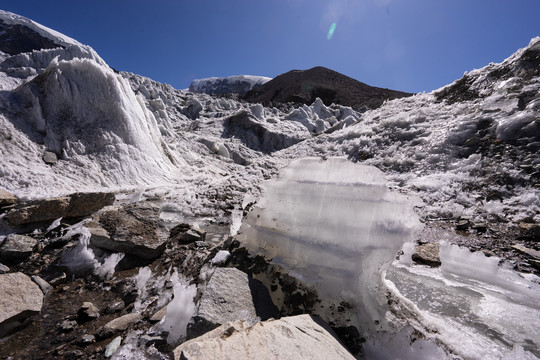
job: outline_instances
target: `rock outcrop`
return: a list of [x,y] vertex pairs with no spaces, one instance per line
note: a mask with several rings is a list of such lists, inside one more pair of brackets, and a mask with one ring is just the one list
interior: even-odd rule
[[2,337],[11,330],[19,325],[28,317],[40,312],[43,304],[43,294],[38,285],[33,282],[30,278],[22,273],[18,272],[16,273],[0,274],[0,337]]
[[90,193],[75,193],[71,195],[30,201],[21,203],[7,213],[6,218],[10,225],[15,226],[39,222],[55,220],[62,217],[66,218],[81,217],[88,216],[106,206],[114,204],[115,196],[111,193],[92,192]]
[[257,323],[252,326],[248,323],[239,321],[225,324],[198,338],[190,340],[177,347],[174,351],[174,359],[183,360],[212,359],[216,360],[225,359],[256,359],[260,360],[269,359],[355,359],[352,355],[346,350],[334,336],[328,326],[319,318],[309,315],[298,315],[300,316],[289,317]]

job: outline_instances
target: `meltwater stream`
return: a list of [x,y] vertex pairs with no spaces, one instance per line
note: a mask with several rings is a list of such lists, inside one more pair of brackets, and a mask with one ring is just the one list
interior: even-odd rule
[[[263,196],[244,220],[237,238],[255,252],[263,253],[303,282],[314,286],[325,304],[338,304],[342,298],[353,301],[351,320],[366,340],[364,354],[369,359],[527,359],[536,359],[540,342],[540,285],[509,270],[498,269],[497,260],[443,243],[441,247],[442,268],[436,269],[411,264],[410,257],[414,235],[421,225],[413,209],[419,200],[389,190],[383,173],[376,168],[352,163],[344,158],[327,159],[305,158],[294,161],[280,173],[279,178],[263,182]],[[422,334],[423,340],[411,341],[413,329]],[[405,253],[398,262],[395,256],[405,243]]]

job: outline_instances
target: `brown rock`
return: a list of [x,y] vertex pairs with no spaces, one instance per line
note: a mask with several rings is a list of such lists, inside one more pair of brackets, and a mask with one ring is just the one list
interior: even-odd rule
[[439,243],[426,243],[418,246],[415,252],[412,256],[413,261],[419,264],[423,264],[428,265],[433,267],[437,267],[441,265],[439,254]]
[[17,203],[17,198],[13,195],[7,191],[0,189],[0,208],[6,206],[8,206],[13,205]]

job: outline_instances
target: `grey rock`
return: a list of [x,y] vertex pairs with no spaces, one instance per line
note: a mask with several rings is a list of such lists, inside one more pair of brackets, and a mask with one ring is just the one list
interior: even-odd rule
[[131,313],[122,316],[111,321],[106,324],[100,329],[98,331],[97,335],[101,338],[105,338],[114,334],[118,332],[126,330],[129,327],[142,319],[142,315],[138,313]]
[[83,346],[86,346],[91,344],[95,342],[96,340],[94,335],[88,334],[84,334],[79,341],[79,344]]
[[95,217],[97,221],[87,225],[91,233],[90,241],[93,246],[113,252],[122,252],[126,254],[137,256],[144,259],[154,259],[160,256],[164,252],[168,237],[167,231],[163,221],[159,218],[160,212],[160,208],[150,203],[139,203],[128,205],[122,208],[102,212]]
[[107,345],[105,349],[104,356],[107,358],[112,356],[120,346],[121,344],[122,338],[123,337],[119,336],[114,339]]
[[16,324],[31,316],[40,312],[43,304],[43,294],[39,287],[27,276],[22,273],[18,272],[16,273],[0,274],[0,338]]
[[202,104],[197,100],[198,99],[193,98],[188,101],[188,102],[187,106],[183,109],[182,108],[182,113],[192,120],[194,120],[198,118],[203,108]]
[[5,190],[1,189],[0,190],[0,208],[7,206],[13,205],[17,203],[17,198],[12,194]]
[[9,224],[13,226],[32,223],[55,220],[61,217],[67,218],[88,216],[106,206],[110,205],[114,202],[115,198],[114,194],[94,192],[95,193],[77,193],[67,196],[57,197],[46,199],[34,200],[18,204],[6,214],[6,218]]
[[218,360],[233,359],[237,360],[250,359],[264,360],[269,359],[275,360],[284,359],[346,359],[353,360],[354,358],[335,337],[331,329],[319,318],[308,315],[298,315],[300,316],[287,317],[276,320],[271,320],[253,325],[240,321],[227,323],[195,339],[190,340],[177,347],[174,351],[174,360],[194,360],[211,359]]
[[73,320],[64,320],[60,325],[60,330],[61,328],[62,332],[70,332],[74,330],[77,326],[77,322]]
[[535,250],[519,244],[516,244],[512,246],[513,249],[518,251],[531,257],[536,260],[540,260],[540,251]]
[[167,307],[165,306],[155,313],[152,316],[149,320],[150,320],[150,322],[156,323],[161,321],[165,315],[167,310]]
[[42,160],[47,164],[51,165],[55,165],[58,161],[57,155],[53,152],[47,151],[45,151],[42,157]]
[[470,226],[471,225],[469,220],[467,219],[463,219],[459,220],[456,226],[456,229],[459,230],[467,230]]
[[254,322],[258,319],[249,284],[249,279],[247,274],[235,268],[217,268],[211,278],[200,300],[197,312],[188,325],[187,336],[191,338],[198,336],[217,327],[222,324],[232,321],[241,320]]
[[417,247],[415,253],[413,253],[412,258],[413,261],[419,264],[423,264],[428,265],[433,267],[437,267],[441,265],[439,254],[439,247],[440,249],[439,243],[426,243]]
[[34,275],[31,277],[34,282],[39,286],[42,291],[44,295],[48,294],[49,292],[53,290],[53,288],[48,282],[44,280],[40,277],[36,275]]
[[9,234],[0,245],[0,260],[10,264],[15,264],[25,259],[31,255],[34,247],[37,243],[37,240],[31,237],[24,235],[13,234]]
[[0,274],[8,273],[10,270],[11,269],[7,266],[1,263],[0,264]]
[[77,312],[77,321],[80,323],[90,321],[99,317],[100,315],[99,309],[92,303],[90,302],[84,302]]

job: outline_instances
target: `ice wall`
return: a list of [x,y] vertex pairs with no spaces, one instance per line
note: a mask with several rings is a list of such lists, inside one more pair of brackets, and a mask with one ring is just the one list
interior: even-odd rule
[[261,251],[268,257],[288,268],[295,276],[306,282],[314,284],[325,299],[339,299],[344,294],[357,300],[358,324],[367,332],[374,330],[376,321],[383,327],[385,309],[381,284],[381,268],[390,263],[404,242],[408,240],[419,225],[417,217],[413,211],[411,199],[399,194],[391,192],[386,188],[384,174],[376,168],[353,163],[343,158],[333,158],[326,160],[314,158],[304,158],[293,162],[281,172],[278,179],[263,183],[263,196],[244,222],[237,237],[249,247],[256,251]]

